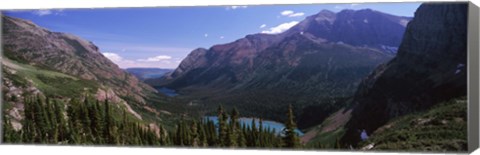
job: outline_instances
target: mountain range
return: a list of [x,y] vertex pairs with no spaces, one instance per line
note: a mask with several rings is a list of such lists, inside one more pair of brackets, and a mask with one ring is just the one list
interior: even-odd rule
[[[180,64],[173,72],[161,78],[146,80],[147,83],[155,87],[166,87],[176,90],[188,100],[194,100],[208,105],[221,103],[238,107],[248,115],[259,115],[271,119],[281,119],[283,114],[279,109],[285,109],[288,104],[294,104],[299,112],[309,105],[335,104],[340,99],[353,95],[362,78],[368,75],[375,67],[388,61],[394,57],[403,35],[407,24],[412,18],[391,15],[369,9],[362,10],[346,10],[336,13],[327,10],[323,10],[316,14],[308,17],[283,33],[275,34],[253,34],[226,44],[215,45],[208,49],[200,48],[193,50]],[[327,114],[333,112],[340,105],[327,108]]]
[[128,68],[124,70],[131,74],[138,78],[138,79],[143,81],[143,80],[162,77],[166,74],[174,70],[172,69],[171,69],[153,68]]

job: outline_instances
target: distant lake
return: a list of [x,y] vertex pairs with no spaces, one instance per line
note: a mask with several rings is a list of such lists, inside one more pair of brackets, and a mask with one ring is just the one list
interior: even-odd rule
[[148,79],[159,78],[165,75],[165,73],[147,73],[143,75],[144,80],[145,79]]
[[[281,134],[281,133],[285,127],[284,124],[277,122],[266,120],[262,120],[263,128],[270,128],[270,130],[275,129],[276,134]],[[252,123],[253,118],[249,118],[241,117],[240,119],[239,117],[239,122],[248,126],[249,128],[251,125],[251,121]],[[205,116],[205,118],[212,121],[216,124],[218,123],[218,117],[216,116]],[[296,129],[295,132],[300,136],[304,135],[303,134],[300,130]],[[256,126],[259,127],[259,119],[255,119]]]
[[164,87],[159,88],[157,90],[163,94],[164,94],[170,97],[173,97],[178,95],[175,90]]

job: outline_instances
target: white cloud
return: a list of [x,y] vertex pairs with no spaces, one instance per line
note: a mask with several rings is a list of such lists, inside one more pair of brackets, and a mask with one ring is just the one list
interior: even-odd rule
[[249,6],[229,6],[225,8],[227,9],[225,10],[230,10],[243,9],[247,8]]
[[137,63],[134,61],[125,59],[116,53],[108,52],[104,52],[106,53],[102,53],[102,54],[114,63],[118,65],[121,68],[127,68],[131,67],[136,66]]
[[[109,56],[113,63],[117,64],[121,68],[128,68],[137,67],[141,68],[145,67],[150,68],[177,68],[180,62],[176,60],[180,61],[188,55],[195,48],[187,47],[178,47],[164,46],[156,44],[137,44],[129,42],[114,42],[108,42],[102,43],[99,47],[105,57]],[[160,55],[166,55],[171,56],[171,59],[154,62],[148,61],[139,61],[139,59],[148,60],[148,59]]]
[[31,12],[35,15],[39,16],[54,15],[61,15],[63,11],[62,9],[58,9],[56,10],[38,10]]
[[284,23],[283,23],[275,27],[272,27],[268,29],[270,30],[265,30],[260,33],[272,34],[276,34],[281,33],[285,31],[299,23],[298,21],[290,21],[292,22]]
[[122,57],[116,53],[108,52],[104,52],[106,53],[102,53],[102,54],[114,63],[118,65],[121,68],[127,68],[138,67],[143,68],[141,67],[150,68],[176,68],[181,61],[181,59],[179,58],[173,58],[169,56],[165,55],[163,55],[152,57],[145,59],[132,60],[126,59]]
[[153,57],[152,57],[145,59],[139,59],[136,61],[145,62],[157,62],[161,61],[168,60],[172,59],[172,57],[167,55],[161,55]]
[[284,10],[286,11],[282,11],[280,14],[283,16],[291,17],[295,17],[304,16],[304,13],[302,12],[295,12],[291,10]]
[[267,26],[266,24],[262,24],[259,28],[263,28]]
[[205,32],[204,37],[208,37],[208,34],[206,33]]
[[52,11],[50,10],[40,10],[32,12],[36,15],[41,16],[48,15],[52,14]]
[[224,36],[221,36],[218,38],[223,39],[224,39]]
[[117,62],[121,62],[123,59],[122,57],[115,53],[106,52],[101,54],[103,54],[103,55],[115,63]]
[[289,17],[295,17],[304,16],[304,13],[303,12],[300,12],[296,13],[289,15]]
[[284,10],[286,11],[282,11],[281,14],[281,15],[286,16],[287,16],[294,13],[293,11],[289,10]]

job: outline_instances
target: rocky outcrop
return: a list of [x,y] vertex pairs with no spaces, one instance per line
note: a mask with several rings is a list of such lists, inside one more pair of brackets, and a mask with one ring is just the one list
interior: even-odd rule
[[[27,81],[27,84],[23,86],[16,85],[14,81],[8,77],[8,74],[15,74],[16,71],[7,67],[3,66],[2,71],[3,72],[2,77],[2,111],[7,113],[3,116],[9,118],[1,118],[4,119],[9,119],[14,130],[19,131],[23,127],[21,122],[24,118],[23,114],[24,110],[24,97],[26,94],[33,95],[38,95],[43,96],[43,94],[40,90],[35,87],[32,81]],[[8,106],[9,108],[5,108]]]
[[416,11],[414,19],[409,23],[396,57],[387,64],[379,68],[362,82],[354,98],[354,108],[352,114],[352,118],[347,125],[348,130],[343,141],[347,143],[354,144],[359,141],[358,130],[366,129],[369,134],[392,118],[414,112],[424,110],[438,103],[452,98],[466,95],[467,89],[467,75],[466,71],[467,51],[467,3],[450,3],[434,4],[427,3],[421,5]]

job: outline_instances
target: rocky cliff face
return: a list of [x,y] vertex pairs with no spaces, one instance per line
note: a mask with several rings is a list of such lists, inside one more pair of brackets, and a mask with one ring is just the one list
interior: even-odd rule
[[366,129],[369,134],[392,118],[406,114],[427,109],[433,105],[452,98],[466,95],[467,89],[467,75],[466,71],[467,51],[466,45],[467,35],[467,3],[453,3],[431,4],[427,3],[421,5],[416,12],[413,20],[409,23],[396,57],[387,64],[377,68],[376,71],[363,81],[355,95],[354,102],[354,109],[352,113],[352,118],[347,125],[348,131],[344,139],[345,142],[353,144],[359,140],[358,130]]
[[52,32],[36,25],[29,21],[6,16],[2,16],[2,28],[3,32],[2,36],[4,55],[8,58],[23,63],[60,72],[87,80],[91,80],[99,82],[103,87],[111,89],[120,96],[133,98],[133,100],[139,103],[144,103],[145,93],[156,91],[138,80],[138,79],[122,70],[99,52],[97,47],[90,42],[70,34]]

